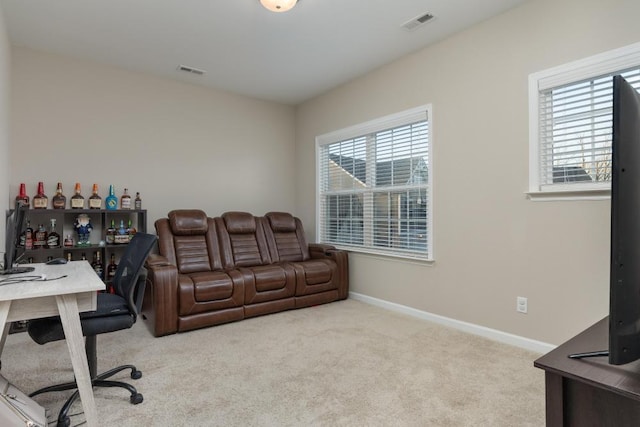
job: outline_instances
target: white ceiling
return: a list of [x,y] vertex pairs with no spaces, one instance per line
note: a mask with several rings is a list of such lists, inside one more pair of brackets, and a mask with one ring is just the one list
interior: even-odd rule
[[[11,44],[82,58],[254,97],[289,104],[297,104],[425,46],[520,4],[526,0],[300,0],[295,8],[285,13],[271,13],[260,5],[259,0],[0,0]],[[436,17],[412,32],[404,30],[402,24],[427,12]],[[177,70],[180,64],[207,71],[203,77]]]

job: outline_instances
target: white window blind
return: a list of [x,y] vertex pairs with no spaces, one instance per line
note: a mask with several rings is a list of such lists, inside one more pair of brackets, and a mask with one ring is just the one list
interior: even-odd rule
[[557,197],[566,194],[579,197],[606,197],[610,188],[611,165],[612,99],[612,76],[622,74],[636,89],[640,89],[640,42],[632,45],[617,49],[534,74],[529,77],[530,103],[530,164],[529,195],[533,198]]
[[318,137],[317,161],[318,165],[318,233],[320,241],[359,251],[419,259],[431,259],[430,129],[426,107],[370,122],[328,135]]
[[583,81],[546,90],[540,93],[539,131],[540,139],[540,182],[542,186],[555,185],[578,185],[582,183],[591,183],[610,182],[611,176],[612,88],[612,75],[621,73],[636,89],[640,89],[640,67],[628,71],[610,73]]

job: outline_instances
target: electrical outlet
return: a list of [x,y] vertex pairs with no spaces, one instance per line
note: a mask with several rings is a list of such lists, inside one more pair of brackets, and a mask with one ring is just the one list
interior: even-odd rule
[[518,296],[517,299],[517,304],[516,308],[517,312],[523,313],[526,314],[528,310],[528,302],[526,297],[522,297]]

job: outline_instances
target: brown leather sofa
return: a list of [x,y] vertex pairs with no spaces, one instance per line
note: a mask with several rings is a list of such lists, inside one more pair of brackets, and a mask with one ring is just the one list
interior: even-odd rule
[[209,218],[202,210],[175,210],[155,222],[159,253],[150,255],[147,261],[148,283],[146,287],[142,313],[155,337],[240,320],[246,318],[346,299],[348,294],[348,253],[328,245],[307,244],[301,221],[288,213],[271,211],[260,218],[245,212],[228,212],[216,218]]

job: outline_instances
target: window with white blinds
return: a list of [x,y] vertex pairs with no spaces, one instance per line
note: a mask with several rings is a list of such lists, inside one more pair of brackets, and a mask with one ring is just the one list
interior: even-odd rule
[[431,195],[430,173],[431,169],[429,106],[379,119],[317,138],[318,202],[318,235],[320,241],[356,251],[427,260],[432,258]]
[[612,103],[612,76],[622,74],[636,89],[640,89],[640,44],[636,44],[530,76],[531,117],[530,158],[530,196],[536,198],[543,194],[585,196],[606,197],[610,189],[611,169]]

